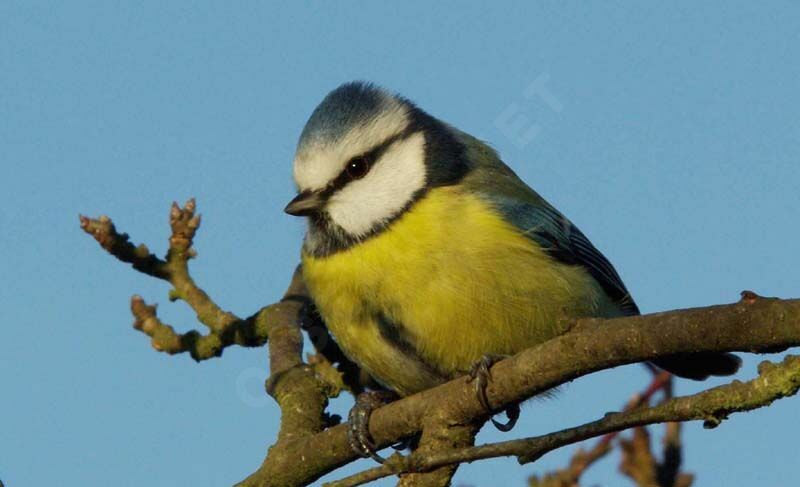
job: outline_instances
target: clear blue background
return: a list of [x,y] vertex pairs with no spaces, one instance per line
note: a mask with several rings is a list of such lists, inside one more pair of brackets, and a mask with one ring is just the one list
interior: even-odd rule
[[[261,389],[267,366],[264,349],[229,349],[222,359],[196,364],[187,356],[171,357],[153,352],[144,336],[130,328],[129,296],[135,292],[161,305],[161,317],[183,330],[197,326],[183,304],[166,302],[168,287],[115,261],[78,229],[78,213],[111,215],[121,229],[160,253],[166,248],[168,203],[195,195],[204,218],[193,268],[197,280],[226,308],[245,315],[278,298],[297,259],[303,224],[280,211],[293,192],[289,169],[296,139],[311,110],[330,89],[347,80],[368,79],[405,94],[433,114],[491,142],[522,177],[571,217],[614,262],[645,312],[734,301],[743,288],[781,297],[797,297],[800,187],[800,11],[795,3],[713,2],[641,7],[620,3],[522,5],[412,2],[401,7],[371,3],[311,4],[135,2],[5,2],[0,3],[0,325],[3,331],[0,364],[0,476],[7,486],[76,485],[218,486],[239,481],[258,466],[276,433],[277,410]],[[749,414],[735,416],[711,432],[694,423],[686,427],[686,467],[698,475],[698,485],[794,485],[800,482],[797,466],[798,398]],[[630,366],[577,381],[555,399],[529,403],[514,436],[542,433],[615,410],[648,380],[641,367]],[[523,468],[510,459],[464,466],[454,484],[482,486],[522,485],[527,475],[564,465],[572,447]],[[540,133],[526,146],[496,120],[512,106],[524,129],[537,125]],[[588,472],[584,485],[622,485],[614,457]],[[542,78],[561,110],[539,98],[525,99],[524,89]],[[741,378],[751,377],[759,357],[748,357]],[[481,442],[510,437],[484,431]],[[697,391],[698,385],[682,382],[679,392]]]

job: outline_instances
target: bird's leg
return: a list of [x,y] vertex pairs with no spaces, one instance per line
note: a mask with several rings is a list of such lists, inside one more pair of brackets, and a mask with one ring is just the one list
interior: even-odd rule
[[[486,389],[491,378],[491,367],[497,362],[508,357],[500,355],[485,355],[472,366],[469,373],[468,382],[475,382],[475,389],[478,400],[488,413],[494,412],[490,406],[486,392]],[[515,425],[520,415],[520,408],[519,404],[514,404],[507,407],[505,411],[508,418],[507,423],[501,423],[492,418],[491,420],[494,426],[499,430],[505,432],[511,431]]]
[[396,399],[398,396],[394,393],[390,391],[368,391],[358,395],[356,399],[356,403],[350,411],[348,417],[349,426],[348,431],[348,440],[352,449],[358,454],[363,457],[369,457],[379,463],[383,463],[387,460],[377,453],[377,448],[369,432],[369,421],[372,411],[383,405]]

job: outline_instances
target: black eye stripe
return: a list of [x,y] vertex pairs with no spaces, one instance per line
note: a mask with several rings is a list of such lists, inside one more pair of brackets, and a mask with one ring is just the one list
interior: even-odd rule
[[[419,129],[415,127],[410,127],[405,130],[387,139],[379,145],[362,154],[352,158],[348,161],[341,173],[332,181],[328,185],[322,192],[326,198],[352,181],[366,176],[375,164],[386,151],[396,142],[406,139],[415,133],[419,132]],[[362,160],[366,167],[364,172],[360,176],[356,177],[348,173],[348,167],[356,160]]]

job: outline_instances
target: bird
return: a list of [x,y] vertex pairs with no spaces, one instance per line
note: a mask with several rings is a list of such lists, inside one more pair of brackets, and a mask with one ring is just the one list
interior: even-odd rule
[[[302,275],[314,304],[343,353],[391,393],[404,397],[440,384],[491,365],[486,358],[510,356],[565,333],[571,320],[587,317],[613,318],[641,313],[613,265],[572,222],[517,176],[490,145],[431,115],[406,98],[368,82],[353,81],[333,89],[312,112],[299,137],[293,164],[293,177],[298,193],[284,209],[288,214],[308,219],[301,252]],[[669,356],[653,363],[678,376],[696,380],[736,373],[741,359],[727,352]],[[363,407],[349,418],[361,420],[350,442],[360,454],[381,460],[363,429],[374,404],[366,399]]]

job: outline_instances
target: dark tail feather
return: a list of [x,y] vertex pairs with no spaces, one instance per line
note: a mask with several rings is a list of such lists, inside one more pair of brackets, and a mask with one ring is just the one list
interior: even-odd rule
[[702,380],[706,379],[710,376],[728,376],[737,372],[742,362],[738,356],[728,353],[720,353],[702,352],[704,353],[686,354],[680,354],[666,357],[653,361],[655,365],[672,373],[677,376],[694,380]]

